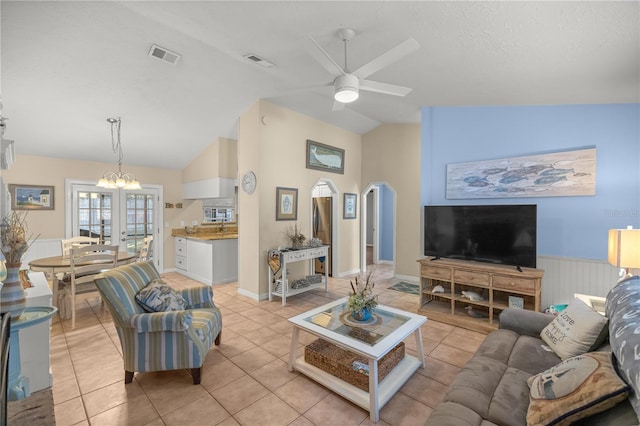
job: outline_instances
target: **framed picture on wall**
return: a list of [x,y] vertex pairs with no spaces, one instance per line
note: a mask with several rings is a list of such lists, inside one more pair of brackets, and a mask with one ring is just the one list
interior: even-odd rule
[[345,150],[309,140],[307,140],[306,159],[306,168],[314,169],[336,173],[344,174],[344,160]]
[[298,189],[294,188],[276,187],[276,221],[293,220],[297,220],[297,199]]
[[344,200],[343,219],[356,219],[357,215],[357,194],[353,193],[344,193]]
[[9,189],[11,196],[11,210],[54,210],[54,186],[32,185],[9,184]]

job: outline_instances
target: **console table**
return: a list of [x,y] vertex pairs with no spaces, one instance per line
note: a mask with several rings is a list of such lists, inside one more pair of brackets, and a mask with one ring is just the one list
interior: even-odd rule
[[281,269],[282,273],[280,279],[275,280],[276,288],[274,288],[274,277],[275,273],[269,267],[269,301],[271,301],[273,296],[282,297],[282,305],[286,305],[286,298],[290,296],[318,288],[323,287],[327,292],[328,278],[328,268],[325,268],[325,272],[319,283],[313,283],[307,286],[299,288],[291,288],[290,281],[287,277],[287,264],[296,262],[309,261],[310,275],[315,275],[315,259],[323,257],[328,261],[328,250],[329,246],[319,246],[310,248],[281,250],[280,257]]
[[44,306],[40,307],[27,307],[19,318],[11,321],[9,368],[8,400],[17,400],[22,399],[31,395],[30,387],[28,378],[22,375],[21,366],[20,339],[20,331],[38,324],[46,322],[52,317],[57,310],[57,308],[49,306]]
[[[497,328],[499,312],[508,307],[518,307],[529,310],[540,311],[541,283],[544,271],[540,269],[491,264],[469,261],[434,258],[419,259],[421,283],[418,312],[431,319],[483,332],[491,332]],[[479,295],[480,299],[475,301],[475,295]]]

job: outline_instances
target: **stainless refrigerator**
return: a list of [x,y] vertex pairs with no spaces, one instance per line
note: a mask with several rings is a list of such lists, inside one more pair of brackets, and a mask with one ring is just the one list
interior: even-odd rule
[[332,275],[331,263],[332,249],[331,251],[332,228],[332,197],[316,197],[312,199],[313,201],[313,237],[322,240],[323,244],[329,246],[327,258],[322,263],[319,259],[315,259],[315,272],[325,274],[325,268],[327,269],[328,275]]

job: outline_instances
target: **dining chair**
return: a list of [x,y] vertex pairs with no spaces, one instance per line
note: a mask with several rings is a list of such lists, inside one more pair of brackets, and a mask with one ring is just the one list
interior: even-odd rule
[[[94,276],[117,266],[118,254],[119,247],[117,245],[91,244],[78,247],[72,247],[70,253],[70,277],[69,281],[65,281],[65,293],[70,299],[70,307],[72,323],[72,329],[75,329],[76,309],[76,295],[91,292],[98,292],[93,280]],[[65,311],[69,304],[65,302],[65,306],[60,306],[60,308]]]
[[8,394],[9,372],[10,327],[11,317],[9,313],[4,313],[0,323],[0,426],[7,426],[7,402]]
[[152,256],[153,236],[146,236],[142,241],[142,245],[140,251],[138,255],[138,262],[140,262],[148,260],[152,258]]
[[[64,257],[69,257],[71,248],[89,244],[98,244],[100,241],[100,239],[96,237],[81,236],[78,236],[67,239],[61,239],[61,255]],[[67,282],[71,279],[68,273],[64,274],[60,273],[57,274],[58,280],[59,285],[62,285],[62,282]],[[53,296],[54,304],[58,305],[58,291],[61,290],[54,285],[53,289]]]
[[61,239],[61,254],[64,256],[69,256],[71,248],[75,246],[77,247],[82,245],[93,244],[97,244],[101,241],[98,237],[79,236],[66,239]]

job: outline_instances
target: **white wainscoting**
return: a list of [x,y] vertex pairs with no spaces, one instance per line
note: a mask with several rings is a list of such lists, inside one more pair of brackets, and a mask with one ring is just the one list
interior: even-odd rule
[[541,305],[543,309],[552,304],[563,304],[568,303],[574,299],[574,293],[605,297],[609,291],[619,280],[619,268],[610,265],[607,261],[586,259],[568,258],[549,256],[537,256],[537,268],[544,270],[541,293]]
[[57,239],[38,239],[32,243],[29,249],[23,257],[21,269],[28,269],[28,265],[31,260],[54,256],[61,256],[61,238]]

